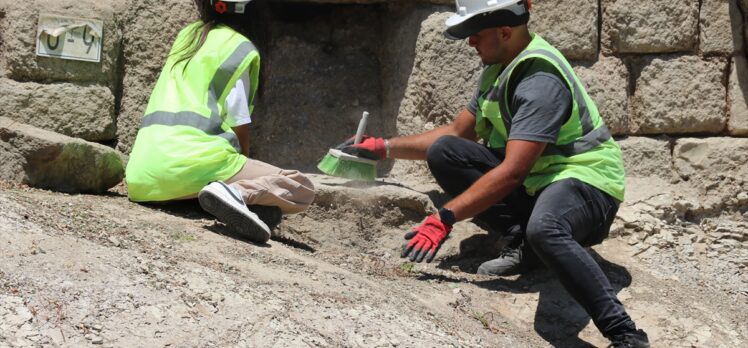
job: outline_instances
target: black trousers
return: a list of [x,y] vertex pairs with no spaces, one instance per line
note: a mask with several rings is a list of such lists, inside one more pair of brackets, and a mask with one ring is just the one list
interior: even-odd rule
[[[612,197],[590,185],[576,179],[565,179],[549,185],[533,197],[528,196],[522,187],[478,216],[481,221],[498,233],[504,230],[508,218],[512,223],[521,225],[525,240],[543,263],[556,274],[567,291],[588,313],[599,330],[606,336],[635,329],[635,325],[624,309],[608,279],[600,267],[584,247],[598,244],[607,237],[618,208],[618,202]],[[436,180],[446,193],[454,197],[462,193],[483,175],[500,164],[502,160],[501,154],[477,143],[460,137],[445,136],[438,139],[427,151],[427,163]]]

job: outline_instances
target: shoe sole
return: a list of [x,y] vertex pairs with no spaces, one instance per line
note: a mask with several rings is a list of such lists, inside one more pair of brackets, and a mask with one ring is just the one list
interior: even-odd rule
[[250,216],[240,211],[233,206],[227,204],[219,197],[214,193],[210,191],[201,191],[198,196],[198,201],[203,209],[214,216],[220,221],[224,223],[233,233],[245,237],[250,240],[257,243],[266,243],[270,238],[270,233],[261,226]]

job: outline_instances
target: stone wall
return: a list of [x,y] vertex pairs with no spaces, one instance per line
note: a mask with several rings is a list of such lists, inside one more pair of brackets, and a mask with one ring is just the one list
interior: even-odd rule
[[[5,13],[0,23],[0,35],[2,39],[0,46],[0,70],[6,79],[0,80],[0,116],[6,116],[67,135],[95,141],[112,141],[116,140],[115,123],[115,96],[120,76],[119,72],[122,28],[118,15],[127,7],[126,3],[88,0],[36,0],[21,2],[3,0],[0,4],[0,13]],[[36,36],[39,13],[98,19],[104,22],[103,44],[101,63],[93,63],[36,56]]]
[[[372,0],[276,0],[269,15],[270,47],[266,60],[271,74],[254,116],[253,156],[277,165],[311,171],[327,150],[353,133],[362,111],[372,112],[371,134],[389,136],[418,133],[447,123],[464,107],[474,92],[481,66],[474,52],[465,42],[452,42],[442,37],[443,23],[453,9],[451,0],[388,1]],[[649,2],[630,0],[535,0],[529,26],[562,51],[570,60],[614,134],[621,139],[629,174],[667,176],[669,180],[684,180],[682,175],[672,175],[674,146],[683,138],[718,139],[729,144],[731,138],[748,136],[748,64],[745,54],[747,0],[656,0]],[[129,152],[147,101],[177,31],[197,17],[191,0],[144,1],[34,0],[23,2],[0,0],[0,115],[66,135],[113,146],[124,155]],[[39,12],[103,20],[104,24],[104,52],[101,64],[36,57],[34,47]],[[381,173],[410,184],[430,180],[423,162],[398,161],[384,165]]]
[[129,0],[130,5],[123,15],[123,20],[126,24],[123,35],[123,52],[121,62],[121,83],[119,111],[117,123],[118,144],[117,149],[126,154],[129,153],[149,97],[162,68],[164,61],[179,30],[197,17],[197,13],[191,1],[179,0],[169,0],[156,2],[143,0]]
[[[678,137],[690,135],[705,137],[740,137],[748,134],[748,113],[745,95],[748,91],[745,51],[745,1],[729,0],[658,0],[648,3],[630,0],[535,0],[530,27],[544,37],[567,56],[598,106],[611,131],[621,139],[629,175],[661,175],[671,179],[672,147]],[[437,35],[429,34],[442,30],[447,13],[436,13],[424,20],[417,44],[428,49],[416,49],[411,79],[399,109],[397,130],[401,133],[416,133],[439,125],[453,117],[470,97],[480,68],[474,65],[476,59],[472,50],[463,45],[451,43]],[[422,164],[398,162],[391,174],[404,180],[417,176],[416,182],[428,179],[427,170]],[[461,71],[453,72],[452,61],[460,61]],[[675,141],[657,140],[663,135],[671,135]],[[429,99],[449,101],[442,107]],[[647,156],[642,156],[642,147],[647,148]],[[441,83],[451,86],[445,90]]]

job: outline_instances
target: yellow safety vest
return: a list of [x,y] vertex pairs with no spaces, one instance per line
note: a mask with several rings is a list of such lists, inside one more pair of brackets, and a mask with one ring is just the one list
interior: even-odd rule
[[[194,194],[212,181],[228,179],[239,172],[248,159],[242,154],[238,139],[232,129],[226,123],[225,99],[240,77],[249,71],[252,95],[249,106],[251,111],[254,103],[254,93],[257,89],[260,66],[260,56],[254,45],[245,37],[227,26],[220,25],[209,32],[203,45],[191,60],[177,63],[176,55],[170,54],[152,94],[130,155],[126,171],[126,178],[130,200],[139,202],[172,200]],[[197,44],[193,34],[201,28],[202,22],[196,22],[179,32],[171,53],[187,44]]]
[[595,104],[589,96],[570,65],[561,53],[538,35],[533,33],[531,43],[505,68],[501,64],[487,66],[482,75],[476,120],[476,133],[492,148],[504,152],[511,125],[512,116],[509,110],[509,82],[516,66],[528,59],[542,59],[553,65],[563,77],[572,94],[572,109],[570,118],[561,128],[556,144],[548,144],[544,153],[536,162],[524,182],[527,193],[533,195],[539,190],[554,182],[569,178],[576,178],[607,193],[620,201],[624,200],[624,167],[620,148],[613,139],[603,121]]

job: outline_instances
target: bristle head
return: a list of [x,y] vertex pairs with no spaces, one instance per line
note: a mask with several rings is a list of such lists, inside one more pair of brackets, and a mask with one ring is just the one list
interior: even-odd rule
[[345,178],[353,180],[372,181],[376,179],[376,165],[374,164],[364,163],[352,161],[348,161],[344,159],[336,157],[328,153],[318,165],[319,170],[328,175]]

